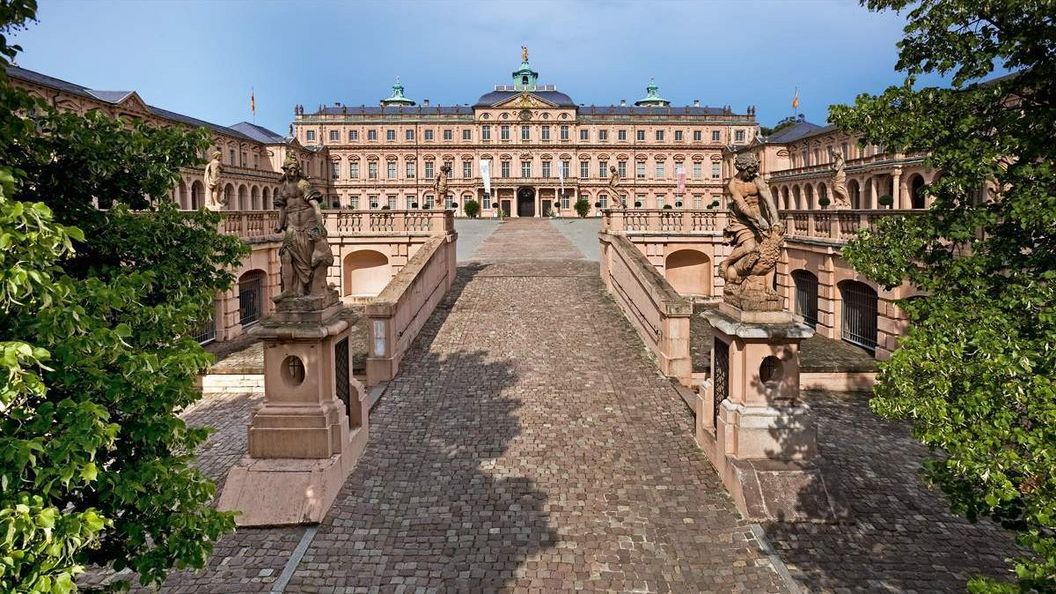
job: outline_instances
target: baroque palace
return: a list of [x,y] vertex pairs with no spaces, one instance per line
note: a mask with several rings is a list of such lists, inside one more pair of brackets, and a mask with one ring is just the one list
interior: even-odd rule
[[[642,99],[608,106],[580,106],[553,85],[540,84],[525,51],[510,84],[498,85],[471,105],[440,106],[407,98],[399,81],[377,106],[324,105],[310,113],[296,105],[289,137],[245,121],[225,127],[149,105],[134,90],[97,90],[17,67],[7,69],[13,82],[54,106],[82,113],[93,111],[170,126],[206,127],[215,142],[203,158],[219,150],[222,166],[221,185],[227,211],[224,230],[244,236],[255,248],[237,272],[239,285],[218,298],[215,320],[199,337],[202,341],[234,339],[274,308],[270,298],[279,292],[278,258],[270,227],[281,165],[291,153],[300,161],[314,188],[324,195],[338,239],[330,279],[346,301],[371,299],[410,259],[424,240],[409,231],[406,240],[383,242],[372,237],[359,213],[432,210],[442,219],[434,188],[442,166],[449,168],[444,208],[460,216],[468,199],[480,203],[482,217],[574,216],[573,203],[583,198],[590,206],[589,216],[604,216],[603,228],[626,233],[656,269],[683,295],[706,300],[721,296],[723,280],[719,269],[728,250],[721,233],[734,156],[747,151],[755,154],[786,223],[788,240],[775,280],[787,306],[824,336],[857,344],[883,359],[891,354],[905,321],[893,301],[906,296],[904,286],[888,292],[856,274],[839,254],[842,244],[878,217],[929,207],[920,189],[937,175],[923,166],[923,158],[860,145],[854,135],[799,119],[788,119],[773,133],[762,137],[753,106],[738,114],[728,107],[672,106],[651,83]],[[184,170],[170,198],[184,209],[198,209],[207,203],[202,167]],[[834,205],[836,160],[848,202]],[[627,212],[618,212],[620,197],[626,200]]]

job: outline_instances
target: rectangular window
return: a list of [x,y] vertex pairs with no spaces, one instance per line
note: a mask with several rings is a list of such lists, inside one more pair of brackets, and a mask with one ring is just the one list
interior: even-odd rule
[[550,140],[550,125],[545,125],[541,127],[541,139],[546,141]]
[[608,164],[607,160],[599,160],[599,170],[598,168],[600,178],[604,179],[608,178]]
[[424,172],[425,176],[428,180],[432,180],[435,174],[434,167],[434,161],[425,161],[425,168]]
[[359,164],[358,160],[353,162],[350,162],[349,167],[349,175],[350,179],[359,179]]
[[640,142],[645,141],[645,131],[643,130],[637,130],[636,133],[636,140]]
[[405,140],[408,141],[413,141],[415,137],[415,131],[412,129],[407,129],[405,132]]
[[405,165],[405,177],[408,179],[412,179],[416,178],[416,161],[407,161]]
[[351,141],[358,141],[359,136],[358,131],[359,130],[349,130],[348,133],[348,140]]
[[469,129],[463,129],[462,134],[462,140],[465,141],[471,141],[472,137],[471,130]]
[[721,141],[721,131],[717,130],[713,130],[711,135],[711,139],[713,142],[717,142]]
[[389,195],[387,198],[387,203],[389,210],[397,210],[397,195]]
[[692,168],[692,175],[693,179],[701,179],[703,175],[702,170],[702,163],[698,162],[694,162]]
[[637,194],[635,198],[636,203],[634,206],[637,208],[642,208],[646,206],[646,194]]
[[569,125],[560,125],[560,140],[565,141],[569,140]]
[[521,177],[528,178],[532,177],[532,169],[531,165],[532,165],[531,161],[521,161]]
[[606,130],[599,130],[598,133],[598,140],[601,141],[607,141],[608,139],[608,131]]
[[711,179],[719,179],[721,176],[721,163],[717,162],[713,162],[711,169]]
[[693,195],[693,208],[700,211],[703,207],[703,197],[700,195]]
[[368,197],[368,209],[372,210],[378,208],[378,202],[379,196],[376,194],[369,194]]
[[655,133],[655,140],[658,141],[663,141],[665,137],[664,134],[664,130],[656,130]]
[[500,140],[505,141],[510,141],[510,125],[500,125]]
[[377,130],[373,129],[367,131],[367,140],[370,141],[377,141],[378,136],[377,134]]
[[676,130],[674,134],[674,140],[677,141],[683,141],[683,131],[679,130]]
[[521,125],[521,141],[530,141],[530,126],[526,125]]
[[551,162],[545,159],[542,163],[542,177],[547,178],[551,177]]
[[618,173],[622,179],[627,176],[627,161],[619,160],[617,166]]
[[581,141],[588,141],[589,139],[589,130],[587,129],[582,129],[581,128],[579,137]]
[[849,146],[847,142],[845,142],[841,144],[841,150],[843,154],[844,159],[848,159],[850,154],[849,151]]
[[645,174],[646,166],[644,162],[638,161],[640,162],[636,162],[636,178],[643,179],[647,176]]
[[434,139],[434,130],[430,129],[428,129],[424,131],[424,140],[427,141],[433,141]]
[[492,206],[490,194],[484,194],[483,201],[483,211],[488,212],[491,210]]
[[570,209],[570,196],[567,192],[562,195],[561,200],[561,205],[562,209]]
[[245,167],[246,165],[247,159],[247,155],[245,151],[241,152],[241,157],[240,166]]
[[393,129],[387,129],[386,132],[386,141],[388,142],[392,142],[396,141],[396,131]]
[[368,179],[378,179],[378,165],[377,161],[368,161]]
[[338,179],[339,175],[340,163],[338,162],[331,162],[331,179]]
[[589,177],[589,165],[590,165],[589,161],[580,161],[580,169],[579,176],[581,179],[585,179]]
[[506,178],[510,177],[511,171],[511,162],[506,160],[500,162],[500,177]]
[[658,209],[662,209],[665,205],[666,198],[665,195],[658,195],[656,198],[656,208]]
[[442,139],[443,137],[443,141],[452,141],[453,139],[453,130],[451,129],[444,129]]
[[608,201],[607,194],[599,194],[599,206],[602,210],[608,208]]
[[698,130],[694,130],[693,133],[693,141],[696,142],[701,142],[702,140],[702,131]]
[[665,162],[659,162],[655,164],[655,179],[664,179],[666,174],[665,167]]
[[394,180],[397,176],[397,161],[387,161],[387,179]]
[[330,130],[329,133],[329,139],[331,142],[335,142],[339,141],[339,131],[337,130]]
[[[306,133],[306,140],[309,141],[314,141],[315,139],[315,131],[313,130],[307,130]],[[233,163],[233,150],[232,152],[232,165]]]
[[358,196],[351,196],[349,201],[349,205],[350,209],[354,210],[358,210],[359,206],[360,200]]
[[570,177],[570,161],[565,160],[561,162],[562,177],[566,178],[566,179]]
[[486,141],[491,141],[491,130],[490,125],[483,125],[481,128],[481,140]]
[[617,131],[617,140],[620,141],[626,141],[627,139],[627,132],[625,129],[621,129]]
[[743,130],[737,130],[735,133],[735,142],[744,142],[745,140],[745,131]]

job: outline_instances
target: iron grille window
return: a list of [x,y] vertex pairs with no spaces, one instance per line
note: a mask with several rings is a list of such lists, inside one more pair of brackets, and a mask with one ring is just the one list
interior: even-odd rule
[[713,354],[714,366],[713,375],[714,379],[713,392],[713,421],[712,426],[717,428],[717,421],[719,414],[720,407],[723,401],[727,399],[729,394],[729,346],[718,337],[714,338]]
[[239,286],[239,301],[240,323],[243,326],[251,325],[259,320],[263,312],[263,274],[258,274],[240,281]]
[[795,313],[803,317],[804,321],[813,328],[817,328],[818,318],[818,278],[811,273],[803,270],[796,270],[791,274],[795,287]]
[[840,286],[843,304],[842,339],[850,343],[874,351],[877,345],[877,293],[865,284],[853,281],[849,281]]
[[193,337],[201,344],[206,344],[216,339],[216,325],[214,317],[210,316],[199,328]]
[[349,342],[348,338],[344,338],[335,344],[335,366],[336,396],[345,406],[350,426],[355,427],[354,418],[352,412],[351,394],[350,383]]

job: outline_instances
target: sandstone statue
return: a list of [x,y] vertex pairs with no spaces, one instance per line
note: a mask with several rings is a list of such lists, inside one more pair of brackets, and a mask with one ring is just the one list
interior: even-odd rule
[[847,178],[845,170],[845,159],[841,150],[834,150],[829,152],[833,159],[833,168],[831,185],[832,201],[833,208],[839,209],[851,207],[847,186]]
[[204,180],[206,188],[207,198],[206,208],[210,210],[219,210],[227,204],[227,198],[224,196],[220,178],[223,167],[221,161],[221,152],[217,150],[211,154],[211,159],[205,168],[204,175]]
[[438,208],[443,208],[445,205],[445,201],[448,191],[448,182],[451,170],[449,165],[445,164],[440,167],[440,170],[436,177],[433,188],[435,192],[435,203]]
[[293,297],[316,296],[327,296],[329,288],[326,280],[327,270],[334,260],[327,236],[320,205],[321,194],[313,189],[305,176],[295,155],[289,154],[282,168],[283,173],[274,203],[279,212],[278,224],[275,231],[285,233],[280,251],[281,272],[283,291],[274,301]]
[[723,263],[722,270],[726,285],[724,291],[724,301],[745,310],[763,310],[768,311],[781,309],[781,300],[772,287],[774,269],[779,258],[784,238],[784,230],[769,188],[759,173],[759,163],[753,154],[738,154],[735,160],[736,175],[731,179],[727,187],[730,197],[730,221],[724,231],[733,248]]
[[608,187],[612,198],[612,202],[615,208],[626,209],[626,202],[624,194],[620,191],[619,187],[621,182],[621,178],[616,167],[614,166],[610,166],[609,171],[610,173]]

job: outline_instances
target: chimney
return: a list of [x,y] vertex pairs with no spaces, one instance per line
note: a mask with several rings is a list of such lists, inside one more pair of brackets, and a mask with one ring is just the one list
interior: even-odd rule
[[626,101],[625,99],[621,99],[620,102],[620,106],[626,106]]
[[430,106],[430,102],[429,99],[423,99],[422,103],[423,107],[427,107]]
[[693,106],[696,107],[700,107],[700,101],[699,99],[695,99],[693,103]]

